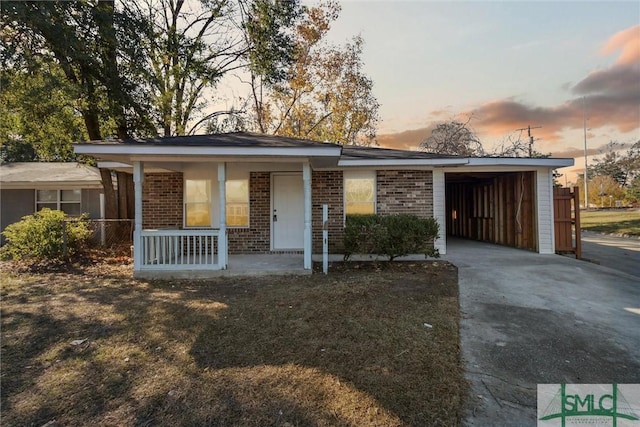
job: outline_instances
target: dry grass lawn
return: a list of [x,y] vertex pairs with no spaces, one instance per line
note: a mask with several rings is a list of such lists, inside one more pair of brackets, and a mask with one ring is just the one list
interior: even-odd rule
[[625,234],[633,236],[640,236],[640,210],[613,210],[591,211],[581,211],[580,216],[581,229],[592,231],[606,233]]
[[457,271],[446,262],[428,262],[381,267],[342,268],[328,276],[245,278],[229,278],[207,281],[135,281],[129,275],[130,266],[76,266],[63,273],[16,271],[12,264],[2,264],[1,425],[49,425],[138,426],[350,426],[457,425],[466,388],[459,360]]

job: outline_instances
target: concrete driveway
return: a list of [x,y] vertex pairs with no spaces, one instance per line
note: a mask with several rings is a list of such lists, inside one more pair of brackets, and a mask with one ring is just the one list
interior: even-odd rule
[[500,425],[536,425],[536,385],[542,383],[640,383],[640,278],[602,266],[557,255],[543,255],[474,241],[449,240],[448,253],[443,258],[458,266],[461,310],[461,343],[467,378],[472,385],[464,423],[471,426]]
[[629,238],[606,235],[586,231],[582,231],[582,254],[583,258],[620,271],[640,277],[640,238]]

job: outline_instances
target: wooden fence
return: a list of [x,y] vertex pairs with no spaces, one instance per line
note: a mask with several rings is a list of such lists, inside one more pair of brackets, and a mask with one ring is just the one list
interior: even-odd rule
[[553,191],[554,209],[555,249],[555,253],[573,253],[579,260],[581,257],[580,209],[579,198],[579,187],[567,188],[554,187]]

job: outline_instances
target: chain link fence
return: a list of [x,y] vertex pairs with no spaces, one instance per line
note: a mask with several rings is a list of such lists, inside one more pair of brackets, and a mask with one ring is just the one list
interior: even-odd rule
[[94,249],[103,249],[124,254],[130,254],[133,241],[133,237],[134,221],[127,219],[70,219],[65,221],[64,234],[64,238],[65,254],[67,251],[66,245],[67,239],[67,224],[79,221],[83,221],[90,232],[90,235],[86,242],[87,247]]
[[130,247],[133,242],[133,232],[134,224],[133,220],[119,219],[102,219],[98,220],[89,220],[88,222],[92,235],[89,240],[91,244],[109,248],[125,245]]

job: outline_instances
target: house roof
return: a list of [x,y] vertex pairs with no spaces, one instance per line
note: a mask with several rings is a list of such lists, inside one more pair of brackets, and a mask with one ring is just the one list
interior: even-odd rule
[[467,158],[458,156],[442,155],[417,151],[401,150],[373,147],[351,146],[343,146],[342,151],[338,166],[365,166],[369,165],[384,166],[410,166],[429,165],[433,166],[452,165],[461,165],[467,163]]
[[97,141],[74,144],[75,153],[92,155],[102,160],[121,162],[129,162],[139,160],[145,161],[152,160],[191,161],[195,159],[230,158],[242,158],[246,160],[256,159],[275,158],[295,160],[300,158],[333,159],[334,164],[340,156],[341,146],[337,144],[325,143],[302,139],[269,135],[265,135],[242,132],[221,134],[200,135],[137,139]]
[[373,147],[355,146],[348,145],[343,146],[341,158],[345,160],[370,159],[424,159],[461,158],[460,156],[442,155],[417,151],[401,150]]
[[314,167],[324,168],[339,167],[406,167],[423,166],[427,167],[464,166],[477,166],[484,167],[499,166],[546,167],[555,168],[573,165],[573,159],[485,158],[470,158],[413,151],[370,147],[346,146],[303,139],[243,132],[234,133],[184,136],[138,139],[96,141],[74,144],[75,153],[92,155],[103,161],[119,162],[129,164],[135,161],[167,162],[198,161],[221,159],[231,159],[221,161],[265,161],[276,158],[280,161],[298,161],[302,158],[309,159]]
[[325,143],[311,140],[281,136],[269,135],[247,132],[235,132],[231,133],[198,135],[164,137],[137,139],[119,139],[99,141],[90,141],[80,145],[132,145],[171,146],[196,147],[259,147],[272,148],[327,147],[339,147],[339,144]]
[[97,168],[73,162],[64,163],[62,162],[17,162],[15,163],[2,163],[0,166],[0,188],[5,189],[56,188],[67,188],[72,187],[79,188],[102,188],[100,173]]

